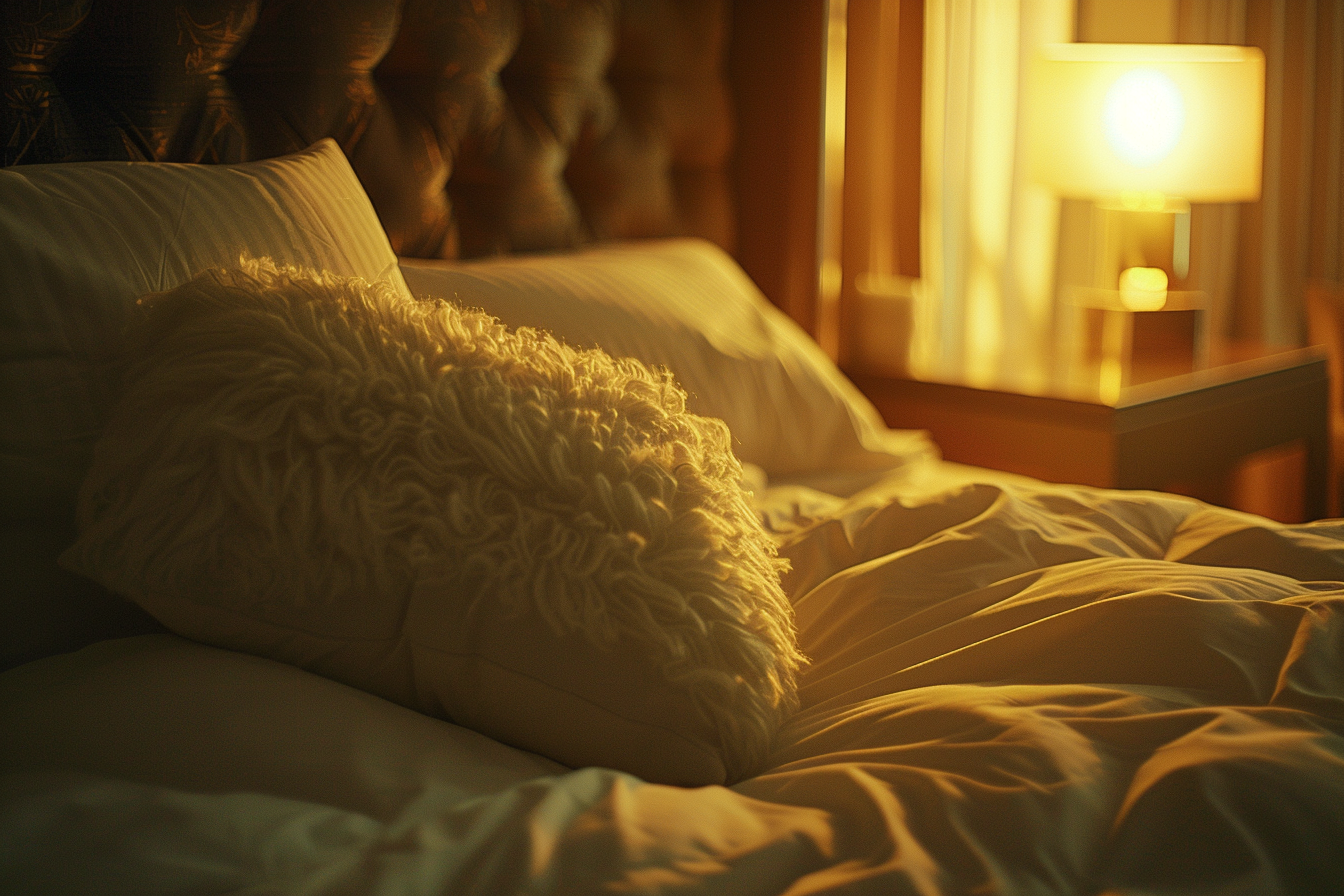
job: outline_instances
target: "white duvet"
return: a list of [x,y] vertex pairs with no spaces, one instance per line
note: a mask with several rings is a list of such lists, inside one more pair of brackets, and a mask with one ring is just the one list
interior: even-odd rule
[[786,583],[796,606],[801,644],[813,662],[801,678],[802,709],[781,734],[769,772],[730,788],[670,789],[604,769],[573,770],[286,666],[161,635],[107,642],[0,674],[0,889],[7,893],[487,894],[500,893],[1344,893],[1344,522],[1287,527],[1176,497],[1041,485],[947,466],[929,481],[893,480],[843,500],[800,488],[763,489],[759,504],[793,566]]

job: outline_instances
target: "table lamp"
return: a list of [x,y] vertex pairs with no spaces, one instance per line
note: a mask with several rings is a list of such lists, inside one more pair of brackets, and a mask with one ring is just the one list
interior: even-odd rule
[[1168,292],[1168,272],[1158,267],[1125,267],[1121,262],[1114,212],[1135,211],[1174,213],[1172,273],[1184,278],[1189,265],[1189,202],[1255,201],[1260,192],[1264,118],[1264,58],[1259,49],[1239,46],[1072,43],[1048,45],[1034,58],[1026,110],[1031,177],[1063,197],[1088,198],[1100,206],[1105,224],[1093,237],[1093,282],[1072,295],[1075,303],[1103,310],[1101,391],[1115,395],[1126,374],[1133,312],[1204,307],[1202,295]]

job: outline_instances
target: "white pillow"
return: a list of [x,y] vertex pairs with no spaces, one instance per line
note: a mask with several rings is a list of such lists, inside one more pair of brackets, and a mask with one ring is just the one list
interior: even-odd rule
[[286,664],[161,634],[107,641],[0,673],[0,773],[51,767],[200,792],[259,792],[316,802],[385,819],[412,797],[431,783],[466,801],[538,776],[563,773],[563,766]]
[[367,197],[342,151],[326,138],[304,152],[272,160],[235,165],[99,162],[20,166],[0,170],[0,507],[8,520],[68,515],[85,468],[87,455],[107,410],[106,378],[96,364],[124,328],[139,296],[171,289],[205,269],[236,266],[241,254],[372,280],[391,279],[404,288],[390,243]]
[[371,280],[385,279],[405,290],[389,240],[348,161],[335,143],[325,139],[303,152],[272,160],[228,166],[123,162],[98,162],[19,166],[0,170],[0,579],[12,588],[1,625],[0,660],[5,665],[80,645],[99,635],[89,621],[97,618],[104,637],[136,625],[97,592],[56,567],[55,554],[72,536],[76,494],[113,396],[102,360],[113,349],[141,294],[173,288],[207,268],[236,265],[242,253]]
[[824,471],[888,471],[933,455],[932,445],[921,432],[887,430],[878,412],[804,331],[768,301],[732,258],[707,240],[675,239],[613,245],[560,255],[521,256],[464,263],[402,259],[402,271],[413,294],[459,300],[480,307],[510,325],[542,328],[574,346],[594,347],[670,369],[688,395],[688,409],[697,414],[722,419],[728,424],[739,460],[762,467],[771,478],[797,478]]

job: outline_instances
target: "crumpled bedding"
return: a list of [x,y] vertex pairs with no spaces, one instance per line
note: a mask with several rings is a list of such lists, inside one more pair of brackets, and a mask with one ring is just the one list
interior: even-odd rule
[[[841,499],[789,486],[761,490],[759,506],[793,567],[784,581],[796,608],[801,645],[812,661],[801,677],[802,708],[780,734],[768,772],[729,788],[677,789],[601,769],[567,770],[435,720],[414,721],[364,695],[337,714],[351,730],[396,732],[397,748],[370,734],[335,760],[322,742],[332,714],[298,712],[288,735],[328,771],[300,789],[275,769],[301,767],[303,758],[255,748],[259,733],[222,724],[211,736],[224,739],[198,769],[188,734],[135,739],[146,723],[89,711],[113,698],[106,682],[131,665],[151,682],[172,676],[179,652],[211,650],[160,635],[125,643],[115,661],[56,657],[0,675],[0,890],[16,893],[693,893],[697,894],[1212,893],[1344,893],[1344,545],[1344,521],[1286,526],[1174,496],[1056,486],[952,470],[926,481],[892,480]],[[258,678],[244,689],[221,671],[214,688],[236,703],[258,694],[266,675],[306,676],[247,657]],[[158,717],[184,711],[164,687],[136,698]],[[343,760],[352,768],[339,785],[329,782]],[[326,681],[332,701],[352,699]]]

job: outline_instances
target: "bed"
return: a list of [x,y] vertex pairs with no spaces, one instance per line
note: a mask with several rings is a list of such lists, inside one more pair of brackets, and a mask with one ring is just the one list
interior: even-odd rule
[[943,462],[923,433],[890,428],[789,314],[816,247],[796,225],[817,208],[795,176],[817,133],[760,104],[798,95],[821,41],[820,5],[706,0],[134,3],[27,0],[6,6],[5,164],[0,174],[0,440],[5,672],[0,672],[0,893],[698,893],[1328,893],[1344,886],[1344,524],[1285,525],[1173,495],[1057,485]]

